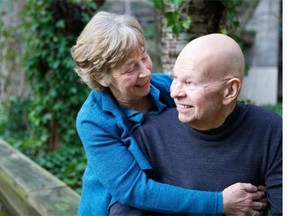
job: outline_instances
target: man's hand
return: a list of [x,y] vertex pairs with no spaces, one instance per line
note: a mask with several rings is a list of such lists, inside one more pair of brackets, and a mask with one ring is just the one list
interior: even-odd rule
[[255,186],[249,183],[236,183],[224,189],[223,194],[223,214],[231,216],[256,216],[261,215],[261,210],[267,209],[268,205],[267,200],[265,194],[265,187],[264,190],[262,185],[259,189]]

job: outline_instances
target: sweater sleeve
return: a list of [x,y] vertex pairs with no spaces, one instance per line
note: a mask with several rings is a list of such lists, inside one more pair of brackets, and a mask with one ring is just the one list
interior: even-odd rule
[[103,125],[92,122],[86,118],[86,120],[80,118],[77,123],[77,129],[80,137],[85,147],[89,166],[93,169],[96,176],[112,196],[122,204],[131,206],[136,208],[165,213],[198,213],[215,215],[216,214],[222,214],[222,192],[205,192],[186,189],[170,185],[159,183],[147,178],[144,171],[142,170],[129,150],[132,144],[127,146],[127,143],[136,142],[131,135],[120,139],[111,132],[117,130],[117,127],[113,128],[113,125],[109,121]]

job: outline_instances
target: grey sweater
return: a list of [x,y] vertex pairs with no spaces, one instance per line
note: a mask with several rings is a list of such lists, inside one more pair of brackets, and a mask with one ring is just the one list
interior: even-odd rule
[[[282,215],[282,120],[275,112],[259,107],[251,105],[238,104],[233,112],[219,128],[208,131],[198,131],[192,128],[187,124],[182,123],[178,120],[176,108],[170,108],[158,115],[153,115],[147,116],[144,123],[134,132],[134,134],[141,149],[153,167],[153,170],[148,172],[149,176],[157,181],[175,185],[191,189],[211,191],[221,191],[225,188],[237,182],[244,182],[251,183],[255,185],[266,185],[267,194],[271,207],[273,215]],[[158,215],[160,214],[149,212],[140,211],[132,215]],[[129,208],[122,213],[129,215]]]

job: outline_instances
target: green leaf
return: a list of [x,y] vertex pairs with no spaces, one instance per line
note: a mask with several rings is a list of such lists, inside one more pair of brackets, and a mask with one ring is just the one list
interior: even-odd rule
[[64,20],[60,20],[56,22],[56,27],[59,28],[64,28],[65,27],[65,23]]
[[167,27],[173,26],[174,24],[178,22],[180,16],[178,12],[169,12],[165,13],[165,16],[167,20]]
[[190,17],[186,17],[185,20],[184,19],[181,23],[182,25],[186,30],[189,29],[192,23],[192,18]]
[[175,7],[175,8],[177,11],[180,7],[182,3],[182,0],[171,0],[171,2]]
[[176,23],[175,26],[174,24],[172,30],[174,34],[178,35],[179,33],[183,32],[184,28],[183,27],[180,23]]
[[154,4],[155,8],[159,9],[157,10],[163,11],[163,7],[164,8],[162,0],[149,0],[150,2]]

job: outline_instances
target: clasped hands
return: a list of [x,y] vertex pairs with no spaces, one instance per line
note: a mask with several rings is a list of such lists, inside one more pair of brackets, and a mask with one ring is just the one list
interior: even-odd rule
[[267,211],[269,209],[269,205],[265,191],[265,186],[261,185],[257,187],[249,183],[236,183],[224,189],[223,194],[223,214],[227,216],[257,216],[264,215]]

